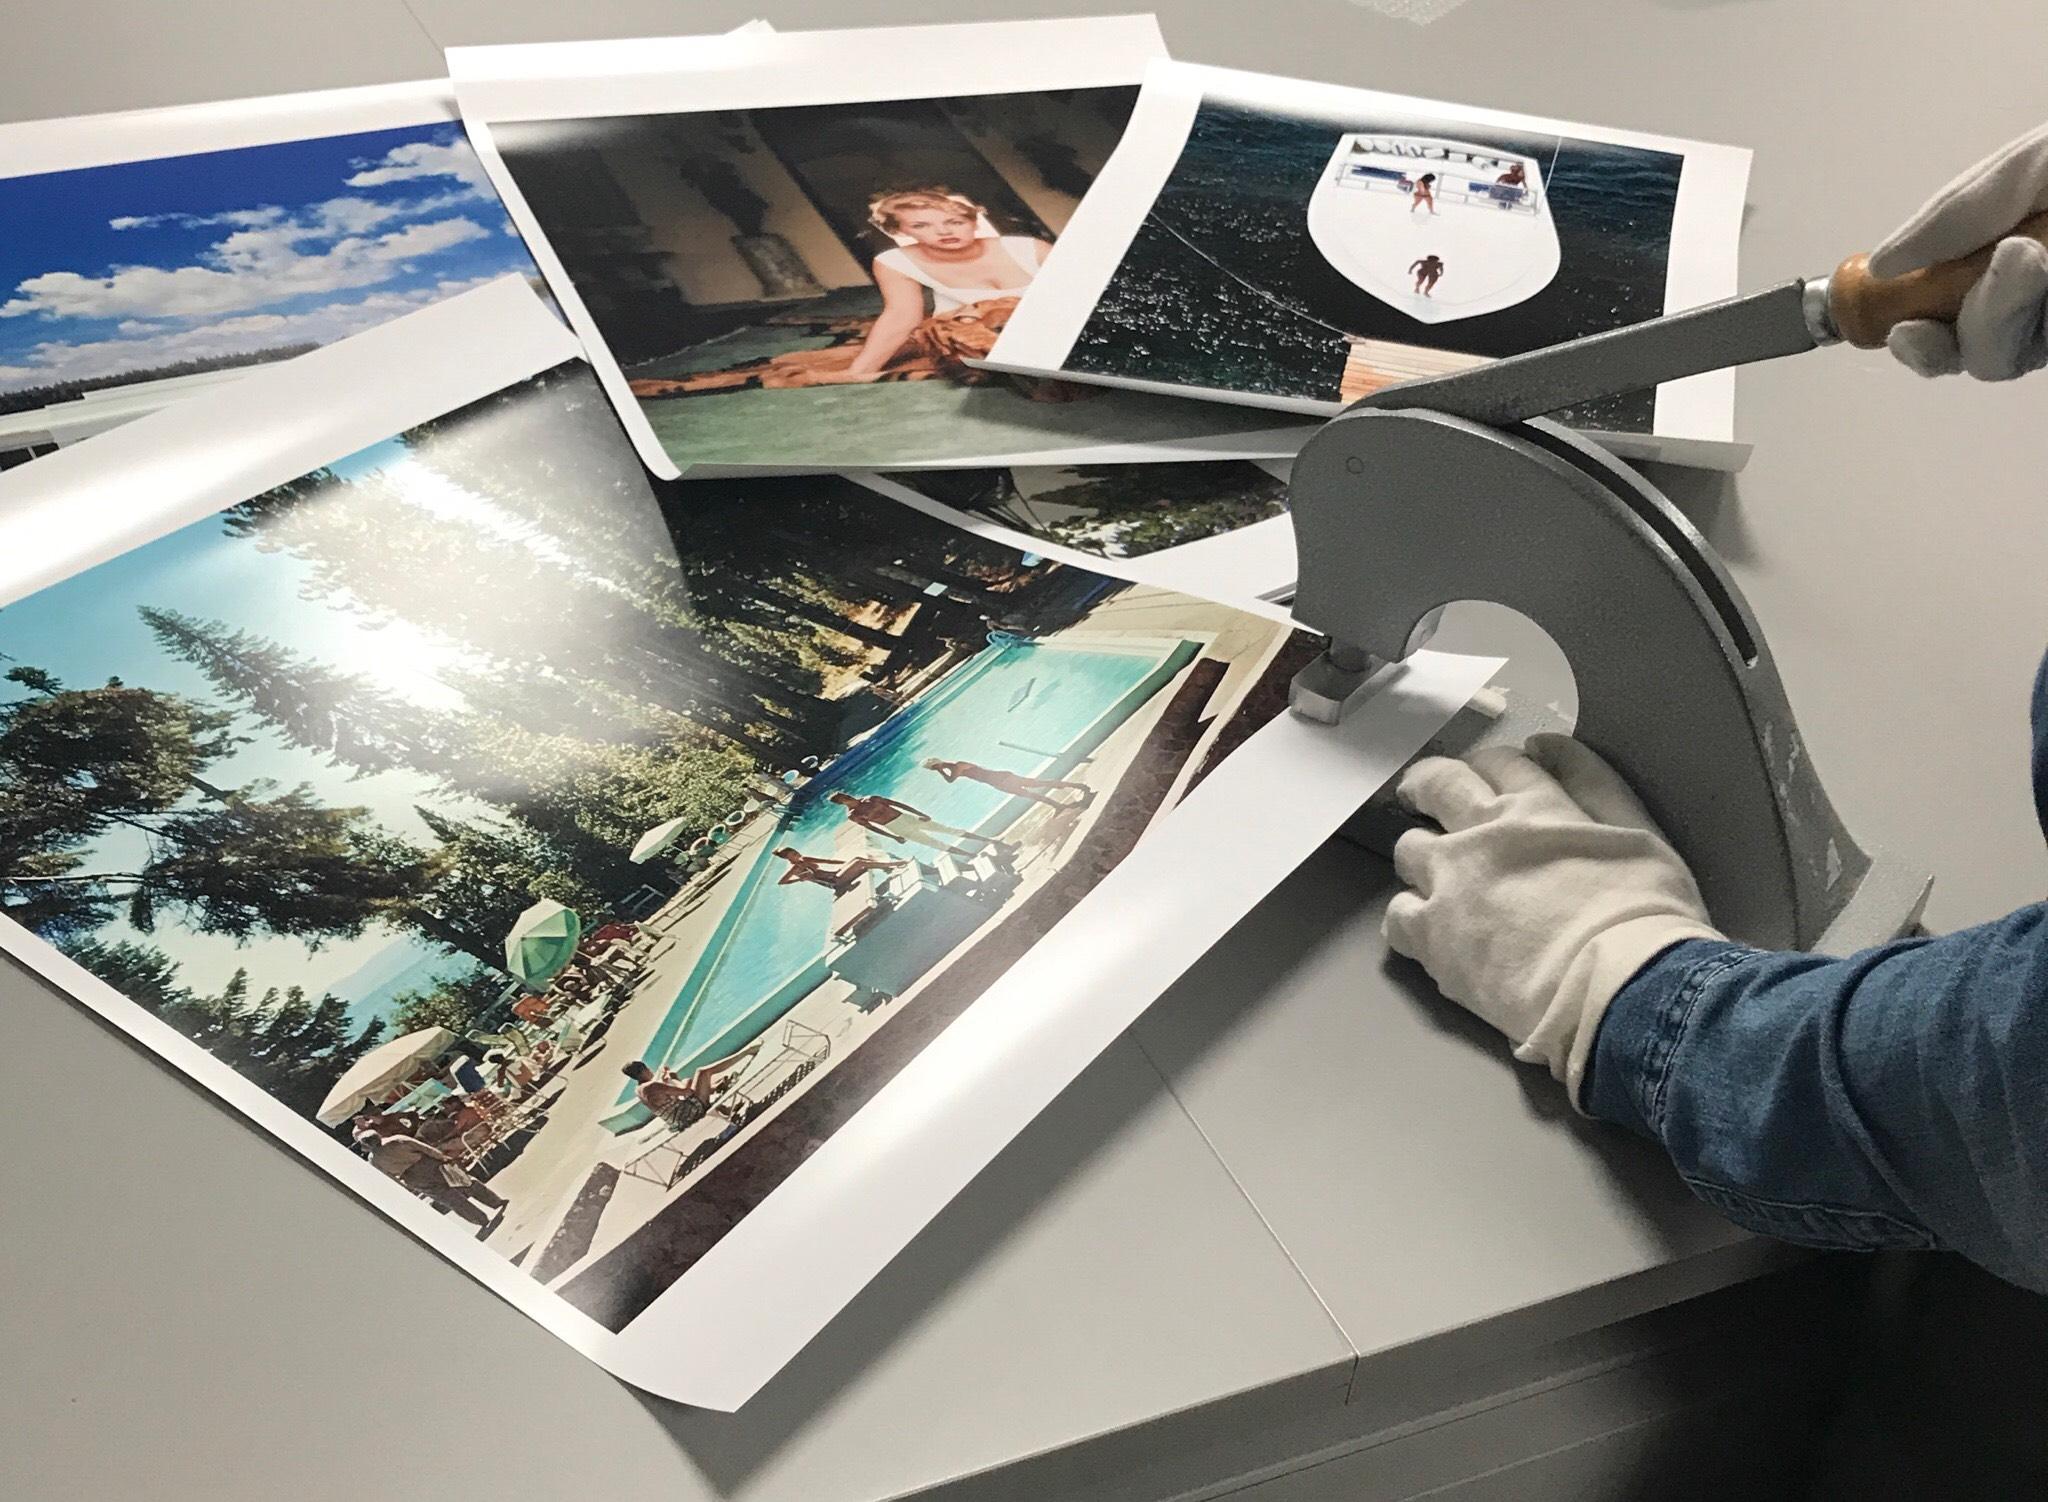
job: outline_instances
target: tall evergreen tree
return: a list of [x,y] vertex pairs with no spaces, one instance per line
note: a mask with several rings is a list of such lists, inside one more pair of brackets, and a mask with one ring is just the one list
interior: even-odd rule
[[425,990],[407,993],[396,1000],[391,1023],[392,1034],[399,1037],[430,1027],[443,1027],[465,1037],[478,1032],[487,1013],[495,1006],[507,982],[502,976],[484,970],[442,981]]
[[609,680],[618,690],[698,719],[706,728],[758,749],[816,742],[815,699],[791,693],[769,670],[734,660],[720,644],[576,562],[574,555],[531,536],[511,535],[504,524],[451,520],[419,503],[403,476],[380,471],[351,479],[310,477],[240,505],[226,518],[230,532],[253,537],[260,548],[288,551],[310,564],[309,588],[323,597],[361,609],[374,619],[403,618],[521,676],[543,670],[566,682],[591,675]]
[[191,993],[181,984],[176,963],[157,947],[125,940],[109,942],[95,937],[75,937],[58,942],[58,949],[135,1004],[174,1023],[178,1016],[192,1007]]
[[396,915],[433,877],[431,858],[376,828],[362,808],[324,808],[304,785],[284,791],[258,781],[217,806],[175,810],[146,823],[128,820],[146,833],[146,855],[129,870],[105,866],[54,876],[7,880],[6,887],[51,893],[74,891],[85,902],[123,901],[129,924],[148,934],[168,909],[195,932],[222,934],[241,940],[264,936],[299,937],[313,949],[329,938],[359,936],[376,919]]
[[138,612],[166,651],[202,671],[222,694],[274,728],[287,743],[327,755],[333,763],[354,768],[359,775],[403,765],[430,772],[445,771],[453,760],[456,732],[449,718],[384,691],[365,679],[293,652],[259,634],[145,605]]

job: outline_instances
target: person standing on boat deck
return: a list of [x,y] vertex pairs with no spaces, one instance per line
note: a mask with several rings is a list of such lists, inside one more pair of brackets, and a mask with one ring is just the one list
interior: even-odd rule
[[[1438,826],[1404,833],[1392,852],[1400,890],[1384,911],[1388,948],[1421,964],[1443,994],[1507,1036],[1517,1061],[1547,1067],[1578,1111],[1652,1139],[1669,1154],[1686,1186],[1738,1225],[1787,1242],[1848,1252],[1906,1252],[1872,1282],[1871,1347],[1824,1461],[1828,1499],[2048,1497],[2048,1225],[2048,901],[1945,935],[1904,938],[1845,956],[1760,950],[1717,932],[1693,876],[1621,776],[1575,739],[1539,735],[1525,746],[1415,761],[1397,783],[1397,797]],[[1893,278],[1991,246],[1952,323],[1914,319],[1889,330],[1889,351],[1917,375],[2007,382],[2048,366],[2048,247],[2015,229],[2048,206],[2048,125],[2006,146],[1952,180],[1868,256],[1871,275]],[[2031,777],[2035,822],[2048,834],[2048,655],[2031,688]],[[1968,795],[1938,776],[1941,797]]]
[[639,1103],[674,1129],[682,1130],[707,1115],[716,1084],[757,1055],[763,1044],[758,1040],[724,1059],[700,1067],[685,1081],[665,1065],[657,1074],[644,1061],[635,1060],[622,1067],[622,1073],[634,1082],[634,1094]]
[[985,849],[1006,863],[1016,859],[1017,847],[995,838],[938,822],[920,809],[881,795],[858,796],[841,791],[828,795],[828,800],[844,808],[850,821],[898,843],[914,843],[970,859],[979,852],[950,841],[961,839],[980,841]]
[[845,860],[807,855],[788,845],[774,850],[771,854],[788,862],[788,867],[778,881],[777,885],[788,885],[808,882],[825,887],[840,896],[854,889],[861,877],[874,870],[895,870],[907,865],[908,861],[883,859],[864,855]]
[[[1081,807],[1092,801],[1096,792],[1094,788],[1079,782],[1028,776],[1001,769],[988,768],[963,760],[948,761],[937,758],[927,758],[922,764],[924,768],[938,774],[949,784],[962,779],[978,782],[1014,796],[1025,797],[1054,808]],[[1081,795],[1074,802],[1065,802],[1046,796],[1049,790],[1069,790]]]
[[1501,209],[1506,210],[1511,208],[1521,200],[1526,180],[1526,172],[1523,164],[1517,163],[1496,179],[1492,195]]
[[1415,277],[1414,292],[1425,297],[1431,296],[1433,288],[1441,277],[1446,266],[1439,256],[1431,253],[1411,263],[1408,269]]
[[1432,215],[1437,213],[1433,192],[1433,185],[1437,176],[1433,173],[1425,173],[1418,179],[1413,180],[1411,184],[1411,215],[1419,208],[1426,206]]

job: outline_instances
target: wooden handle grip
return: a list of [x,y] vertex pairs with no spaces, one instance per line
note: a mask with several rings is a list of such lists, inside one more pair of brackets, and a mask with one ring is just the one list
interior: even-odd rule
[[[1924,319],[1953,322],[1965,295],[1988,265],[1994,246],[1987,246],[1964,257],[1936,264],[1892,278],[1875,278],[1868,272],[1868,255],[1860,252],[1843,261],[1829,280],[1829,310],[1836,328],[1846,342],[1860,348],[1882,348],[1892,327],[1901,322]],[[2048,244],[2048,210],[2022,221],[2009,233]]]

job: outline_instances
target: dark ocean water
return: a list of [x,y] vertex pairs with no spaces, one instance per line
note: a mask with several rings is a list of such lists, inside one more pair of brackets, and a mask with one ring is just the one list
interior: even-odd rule
[[[1176,166],[1075,344],[1069,363],[1076,371],[1333,401],[1347,346],[1339,332],[1492,356],[1512,354],[1661,313],[1667,250],[1682,157],[1656,151],[1466,126],[1444,118],[1386,116],[1335,118],[1272,114],[1212,98],[1202,104]],[[1541,163],[1562,253],[1562,267],[1549,287],[1512,308],[1446,324],[1426,326],[1363,292],[1325,261],[1307,232],[1306,207],[1340,134],[1350,131],[1435,135],[1525,154]],[[1647,432],[1651,425],[1654,394],[1645,391],[1588,405],[1563,415],[1583,425]]]

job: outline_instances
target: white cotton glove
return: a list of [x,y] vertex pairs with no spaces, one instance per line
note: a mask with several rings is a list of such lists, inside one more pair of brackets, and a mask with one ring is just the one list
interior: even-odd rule
[[1870,255],[1868,268],[1874,276],[1890,277],[1961,256],[1997,241],[1992,260],[1965,298],[1954,326],[1927,320],[1903,322],[1890,331],[1888,346],[1901,362],[1925,377],[1965,372],[1981,380],[2010,380],[2048,364],[2048,249],[2032,239],[2005,236],[2024,219],[2048,207],[2048,127],[2043,127],[1996,151],[1945,186]]
[[1538,735],[1523,750],[1484,748],[1465,761],[1436,757],[1415,762],[1396,788],[1401,801],[1440,824],[1444,832],[1410,830],[1394,846],[1394,871],[1410,889],[1392,898],[1383,927],[1390,948],[1421,963],[1442,992],[1508,1036],[1518,1061],[1545,1064],[1578,1105],[1584,1070],[1601,1017],[1620,988],[1656,953],[1685,938],[1722,938],[1709,921],[1697,884],[1633,792],[1602,758],[1566,735]]

